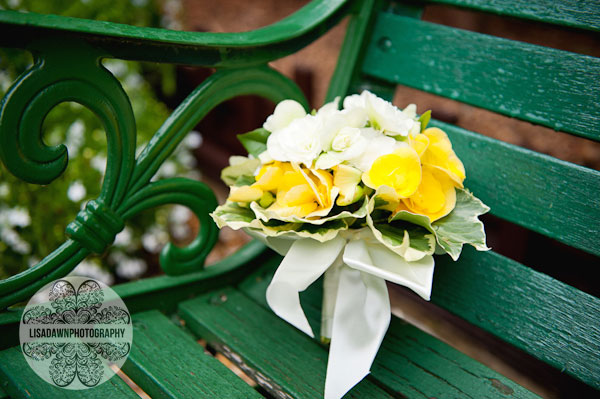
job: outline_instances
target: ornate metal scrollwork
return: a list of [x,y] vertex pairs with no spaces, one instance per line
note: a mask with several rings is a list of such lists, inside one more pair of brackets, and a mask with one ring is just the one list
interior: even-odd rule
[[176,275],[198,270],[217,240],[217,229],[208,215],[217,205],[215,196],[205,184],[188,179],[178,178],[149,182],[153,175],[191,129],[216,105],[238,95],[257,94],[275,101],[293,97],[306,105],[305,97],[292,81],[265,65],[241,69],[225,69],[217,71],[190,94],[165,122],[139,156],[135,158],[136,126],[130,102],[117,79],[101,65],[101,54],[83,40],[69,38],[62,42],[55,39],[33,42],[29,48],[34,55],[35,63],[14,84],[0,104],[0,158],[10,172],[27,182],[47,185],[62,174],[68,164],[68,154],[65,145],[49,147],[42,140],[41,126],[46,115],[56,105],[65,101],[76,101],[94,112],[102,122],[107,136],[108,155],[106,172],[100,195],[89,203],[66,228],[68,240],[34,267],[0,282],[0,309],[25,299],[45,284],[66,274],[91,253],[102,253],[114,240],[115,235],[123,229],[125,221],[144,209],[164,204],[177,203],[189,207],[201,221],[201,227],[197,236],[185,249],[167,244],[160,255],[161,266],[166,273]]

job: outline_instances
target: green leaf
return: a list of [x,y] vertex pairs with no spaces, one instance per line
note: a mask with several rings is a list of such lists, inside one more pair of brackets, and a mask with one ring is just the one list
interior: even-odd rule
[[255,178],[254,176],[242,175],[244,176],[239,176],[236,180],[234,184],[234,186],[238,187],[251,185],[255,183]]
[[348,229],[348,225],[345,220],[339,219],[331,220],[321,225],[317,225],[306,223],[290,223],[282,226],[272,227],[266,226],[261,222],[261,227],[253,230],[259,230],[269,237],[288,237],[311,238],[321,242],[329,241],[337,236],[339,232]]
[[271,133],[267,130],[263,128],[260,128],[244,134],[236,135],[241,143],[248,152],[250,154],[256,157],[267,149],[266,143],[268,138]]
[[431,118],[431,110],[428,110],[419,117],[419,121],[421,124],[421,132],[423,132],[426,128]]
[[221,179],[229,186],[251,185],[255,182],[254,173],[260,165],[260,161],[257,159],[251,159],[244,157],[237,156],[230,158],[230,165],[222,170],[221,175]]
[[354,220],[364,218],[367,214],[368,199],[367,196],[357,210],[355,204],[343,207],[335,207],[341,211],[338,213],[330,214],[335,202],[335,198],[331,199],[332,206],[329,210],[325,209],[322,211],[327,211],[328,216],[313,218],[290,216],[283,217],[273,210],[263,208],[256,202],[251,202],[250,207],[254,212],[257,218],[264,222],[267,222],[271,220],[278,220],[287,222],[308,224],[321,225],[333,220],[354,219]]
[[401,211],[391,216],[387,221],[390,223],[402,221],[414,224],[422,227],[434,234],[438,245],[456,261],[459,257],[464,244],[470,244],[478,250],[483,251],[490,249],[486,246],[486,238],[483,224],[478,218],[478,216],[487,212],[489,208],[469,192],[462,189],[456,189],[456,195],[457,195],[455,208],[445,217],[432,223],[428,217],[412,213],[408,211]]
[[226,203],[217,207],[214,212],[210,214],[213,219],[219,228],[226,226],[228,226],[235,230],[246,227],[260,227],[258,222],[255,217],[254,213],[248,208],[243,207],[234,202],[226,202]]
[[376,239],[390,250],[404,258],[407,262],[417,261],[428,255],[433,255],[436,245],[435,236],[422,227],[413,225],[409,223],[379,224],[372,223],[371,218],[367,216],[367,223]]
[[432,226],[436,233],[438,244],[455,260],[457,260],[462,250],[463,244],[470,244],[478,250],[483,251],[489,250],[486,244],[486,237],[483,224],[478,218],[478,216],[488,212],[490,208],[484,204],[470,192],[461,189],[457,189],[457,201],[454,210],[449,214],[443,218],[433,223]]

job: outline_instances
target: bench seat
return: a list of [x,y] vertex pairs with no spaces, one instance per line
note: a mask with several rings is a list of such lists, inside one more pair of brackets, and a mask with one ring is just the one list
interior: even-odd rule
[[[167,315],[157,310],[144,311],[133,314],[134,337],[132,350],[122,371],[152,398],[259,398],[263,392],[276,398],[315,398],[323,394],[327,359],[327,348],[278,318],[266,305],[265,290],[280,258],[272,254],[272,259],[238,284],[211,291],[192,299],[180,302],[176,311]],[[347,394],[345,398],[386,398],[397,397],[420,398],[451,398],[462,397],[485,398],[532,398],[538,396],[444,343],[393,316],[387,335],[372,368],[372,373]],[[0,376],[5,392],[12,398],[42,397],[52,391],[54,397],[77,397],[82,393],[91,397],[138,397],[117,375],[97,389],[81,391],[69,391],[55,388],[40,380],[28,366],[18,347],[13,347],[0,352]],[[311,327],[319,331],[322,288],[320,280],[300,296]],[[258,383],[259,391],[255,390],[205,351],[197,339],[206,340],[211,348],[221,353]]]

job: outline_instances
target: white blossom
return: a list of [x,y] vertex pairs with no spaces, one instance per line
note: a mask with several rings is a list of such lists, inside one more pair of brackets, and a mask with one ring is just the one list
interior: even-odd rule
[[111,285],[114,283],[114,279],[113,275],[109,272],[103,269],[100,265],[93,261],[88,260],[84,260],[69,274],[75,276],[82,276],[89,277],[102,282],[107,285]]
[[387,135],[394,136],[400,135],[407,136],[409,132],[413,127],[415,123],[414,116],[411,116],[411,107],[405,113],[389,102],[384,100],[365,90],[359,95],[354,95],[346,97],[344,101],[344,109],[349,111],[358,110],[364,110],[368,116],[371,126]]
[[203,141],[203,138],[201,134],[197,131],[190,131],[187,136],[183,139],[184,146],[190,149],[194,149],[200,147]]
[[74,181],[69,187],[67,193],[68,198],[72,201],[74,202],[78,202],[82,200],[86,195],[86,190],[84,185],[79,181]]
[[138,278],[145,273],[147,269],[147,265],[145,261],[141,259],[135,258],[131,258],[124,256],[116,266],[116,274],[123,278],[130,280]]
[[78,119],[71,124],[67,130],[66,135],[66,143],[69,152],[69,156],[74,157],[78,155],[81,148],[85,140],[84,136],[85,130],[85,126],[82,120]]
[[364,172],[368,171],[375,160],[381,156],[389,154],[399,147],[407,144],[398,141],[391,137],[383,135],[372,128],[364,128],[359,130],[361,131],[361,136],[365,139],[366,145],[363,152],[357,157],[349,160],[349,163]]
[[293,121],[306,115],[306,113],[302,105],[293,100],[284,100],[277,104],[273,114],[269,116],[263,125],[263,128],[271,132],[275,132],[288,126]]
[[0,183],[0,198],[7,198],[10,193],[10,188],[8,184],[8,183],[3,182],[5,183]]
[[115,238],[114,245],[127,247],[127,246],[131,245],[133,236],[132,230],[127,226],[121,231],[121,232],[117,234]]
[[168,242],[168,234],[164,230],[164,229],[157,225],[154,225],[149,228],[147,232],[143,234],[142,239],[142,245],[148,252],[153,253],[158,253],[163,246]]

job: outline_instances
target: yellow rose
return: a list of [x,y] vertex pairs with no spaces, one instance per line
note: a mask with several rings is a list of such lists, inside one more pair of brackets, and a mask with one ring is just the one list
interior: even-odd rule
[[[431,166],[440,170],[447,174],[454,182],[456,187],[462,188],[465,177],[465,169],[463,164],[453,151],[451,143],[445,132],[438,128],[427,128],[422,134],[418,135],[415,139],[419,136],[425,136],[428,140],[428,144],[421,157],[421,161],[423,165]],[[420,138],[417,140],[425,140]]]
[[363,175],[363,182],[369,187],[376,189],[382,186],[388,186],[392,188],[400,198],[407,198],[414,194],[418,187],[421,181],[421,165],[418,153],[411,146],[404,146],[397,149],[391,154],[381,156],[374,161],[370,170]]
[[408,198],[403,199],[396,211],[407,210],[413,213],[427,216],[433,222],[445,216],[454,209],[456,202],[455,182],[445,173],[438,169],[430,166],[425,165],[423,166],[421,183],[415,193]]
[[275,161],[262,167],[256,177],[256,183],[249,187],[260,189],[261,193],[265,191],[272,192],[275,196],[275,201],[267,210],[277,212],[278,216],[286,217],[293,216],[304,217],[314,212],[331,208],[332,204],[331,192],[333,185],[333,177],[330,173],[323,170],[314,170],[300,167],[296,164]]

